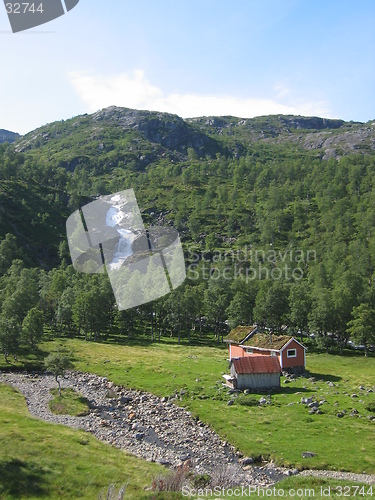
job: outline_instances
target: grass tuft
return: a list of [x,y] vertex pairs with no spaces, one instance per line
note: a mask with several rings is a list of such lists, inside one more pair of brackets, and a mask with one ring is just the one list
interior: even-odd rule
[[59,415],[84,416],[90,414],[90,404],[88,400],[72,389],[66,388],[61,390],[61,396],[58,395],[58,389],[52,389],[51,392],[55,397],[49,401],[49,407],[52,413]]

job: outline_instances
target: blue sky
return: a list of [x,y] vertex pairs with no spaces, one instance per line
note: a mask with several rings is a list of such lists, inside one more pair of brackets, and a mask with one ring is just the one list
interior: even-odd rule
[[12,34],[5,10],[0,4],[0,128],[25,133],[43,124],[114,105],[171,112],[184,117],[208,115],[231,115],[249,117],[276,113],[313,115],[359,121],[375,119],[375,0],[226,0],[80,0],[78,6],[62,17],[38,28],[17,34]]

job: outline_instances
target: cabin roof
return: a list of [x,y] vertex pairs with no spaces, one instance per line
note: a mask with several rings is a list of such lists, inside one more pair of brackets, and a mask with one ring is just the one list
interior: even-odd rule
[[240,344],[244,341],[257,329],[257,325],[254,325],[250,326],[238,326],[232,330],[231,331],[224,339],[224,342],[232,343],[236,343]]
[[[251,338],[246,341],[246,346],[262,349],[276,350],[279,351],[290,342],[294,338],[291,336],[283,335],[279,335],[271,334],[273,335],[268,334],[258,334]],[[272,342],[270,341],[272,337]]]
[[269,356],[255,355],[251,356],[242,358],[236,358],[232,359],[236,373],[239,374],[253,374],[276,373],[280,373],[281,369],[279,361],[276,356]]

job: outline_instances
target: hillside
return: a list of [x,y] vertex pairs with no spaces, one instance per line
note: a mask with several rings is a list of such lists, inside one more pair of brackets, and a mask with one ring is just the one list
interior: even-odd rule
[[0,240],[8,233],[15,235],[18,240],[19,246],[23,248],[24,257],[28,263],[36,262],[40,265],[49,266],[56,262],[57,250],[61,241],[65,236],[65,221],[68,214],[67,210],[59,200],[60,194],[53,189],[31,182],[27,183],[19,180],[0,180]]
[[4,129],[0,129],[0,144],[5,142],[12,143],[18,138],[20,137],[20,135],[16,133],[5,130]]
[[[199,157],[214,156],[218,153],[237,156],[251,152],[252,148],[258,144],[267,147],[280,146],[296,148],[295,154],[312,151],[320,158],[340,157],[354,152],[372,154],[375,150],[375,122],[362,123],[311,117],[277,115],[245,119],[230,117],[203,117],[184,120],[176,115],[165,113],[132,110],[113,106],[89,115],[80,116],[66,121],[53,123],[31,132],[17,141],[16,150],[20,152],[36,149],[56,154],[56,160],[61,158],[62,164],[72,170],[77,165],[84,162],[87,154],[100,155],[103,159],[116,148],[121,148],[122,156],[118,159],[131,166],[135,163],[140,170],[157,159],[168,157],[174,161],[186,157],[189,149],[193,149]],[[76,155],[65,150],[74,146]]]
[[231,117],[212,117],[191,119],[187,122],[199,125],[200,129],[210,136],[220,135],[236,145],[248,150],[256,143],[269,146],[276,145],[288,145],[296,147],[301,151],[315,151],[323,160],[332,157],[337,158],[355,152],[372,154],[375,150],[375,122],[373,121],[367,123],[351,122],[313,117],[277,115],[248,119],[242,119]]
[[[0,235],[13,231],[34,247],[39,247],[38,258],[43,259],[43,252],[50,242],[56,250],[56,242],[64,233],[64,224],[56,218],[55,209],[65,217],[91,197],[115,192],[130,187],[134,187],[146,222],[169,222],[179,229],[184,241],[200,249],[229,248],[254,243],[259,245],[274,244],[330,245],[333,233],[341,227],[339,241],[357,239],[362,232],[357,226],[364,223],[356,214],[371,209],[372,162],[375,155],[375,122],[362,123],[301,116],[270,116],[247,119],[228,117],[205,117],[185,120],[170,114],[111,107],[94,113],[47,125],[17,139],[15,144],[2,149],[0,176],[6,181],[30,183],[30,190],[49,202],[35,201],[29,217],[16,210],[9,220],[0,221]],[[19,207],[24,197],[24,188],[9,193],[13,204]],[[38,218],[44,230],[33,232],[29,230]],[[2,191],[4,197],[8,188],[5,184]],[[43,211],[36,208],[43,204]]]
[[[335,332],[341,352],[351,336],[360,343],[373,344],[370,310],[375,309],[375,148],[375,122],[365,124],[296,116],[270,116],[244,120],[230,117],[202,118],[183,120],[175,115],[110,107],[95,113],[48,125],[20,138],[12,145],[0,145],[1,210],[0,235],[13,234],[28,263],[53,268],[64,258],[64,266],[69,262],[65,233],[65,220],[72,212],[98,196],[133,188],[146,225],[169,224],[178,229],[183,243],[189,277],[185,285],[155,306],[161,308],[156,316],[160,336],[169,330],[179,336],[183,333],[190,339],[192,333],[188,327],[205,316],[218,341],[228,325],[246,324],[253,321],[276,330],[287,324],[295,331],[310,328],[320,333],[326,349],[332,344],[329,332]],[[114,307],[113,295],[107,295],[108,306],[102,317],[90,323],[87,332],[95,338],[110,325]],[[69,290],[80,297],[82,289],[99,288],[106,294],[104,282],[76,275]],[[48,313],[53,324],[57,317],[58,300],[54,299]],[[81,332],[80,315],[73,320],[72,315],[65,327],[70,330],[74,323]],[[143,310],[139,310],[136,321],[141,326]],[[64,283],[72,283],[69,267]],[[117,326],[123,332],[125,315]],[[366,341],[362,332],[371,335]],[[350,323],[357,314],[357,323]]]

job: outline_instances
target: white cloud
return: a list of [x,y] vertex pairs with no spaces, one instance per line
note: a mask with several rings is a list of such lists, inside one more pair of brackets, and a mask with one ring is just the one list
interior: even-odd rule
[[230,115],[246,118],[263,115],[278,114],[310,115],[329,117],[330,113],[327,103],[289,99],[287,103],[280,101],[290,93],[279,87],[275,87],[278,91],[277,100],[270,98],[259,99],[253,98],[241,98],[228,95],[217,96],[213,95],[204,95],[189,93],[174,93],[168,94],[148,81],[142,69],[113,76],[87,75],[76,72],[69,74],[70,81],[82,101],[89,107],[89,111],[93,112],[99,109],[113,105],[124,107],[173,113],[185,118],[189,117]]
[[279,85],[275,85],[274,89],[277,93],[277,97],[279,98],[283,98],[289,95],[290,93],[290,89],[284,84],[277,84]]

